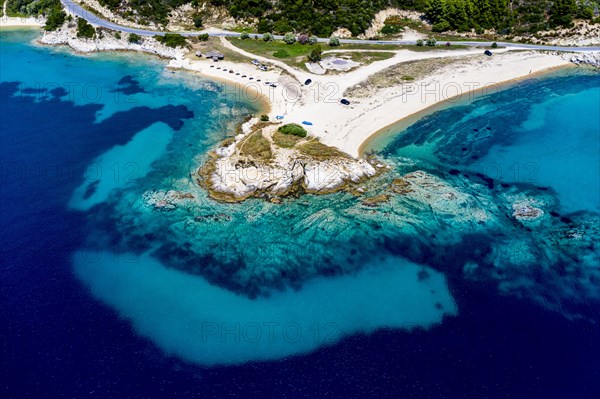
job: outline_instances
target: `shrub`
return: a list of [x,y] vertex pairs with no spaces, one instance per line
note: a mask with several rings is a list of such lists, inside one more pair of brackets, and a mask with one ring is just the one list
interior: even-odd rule
[[494,41],[491,45],[491,48],[497,48],[498,46],[499,45],[495,42]]
[[203,21],[201,17],[199,16],[195,16],[193,20],[194,26],[196,28],[201,28],[203,25]]
[[263,34],[263,39],[265,42],[269,42],[273,40],[273,35],[271,33],[267,32]]
[[139,43],[141,41],[141,37],[138,35],[134,33],[133,33],[129,35],[128,40],[129,43]]
[[44,29],[47,31],[53,31],[62,26],[65,20],[66,14],[60,7],[53,7],[47,16],[46,23]]
[[208,33],[205,33],[198,35],[198,40],[201,41],[208,41],[209,38],[209,34]]
[[311,36],[310,36],[308,40],[309,44],[313,45],[317,43],[318,41],[318,40],[317,36],[313,35]]
[[340,45],[340,39],[337,37],[336,36],[332,36],[329,40],[329,46],[335,47]]
[[419,47],[423,47],[424,45],[424,41],[422,39],[418,39],[416,42],[416,45]]
[[283,40],[286,44],[291,44],[295,43],[296,39],[293,33],[289,32],[285,34]]
[[308,60],[311,62],[317,62],[321,61],[322,54],[322,50],[320,45],[314,48],[308,56]]
[[297,38],[298,43],[302,44],[303,45],[307,44],[309,42],[309,38],[308,36],[304,34],[300,34]]
[[387,25],[387,24],[381,29],[381,33],[385,35],[394,34],[395,34],[399,33],[403,31],[403,29],[401,26],[397,25]]
[[278,128],[278,132],[279,131],[284,134],[288,134],[300,137],[305,137],[307,136],[307,132],[303,127],[299,125],[294,123],[290,123],[282,126]]
[[93,38],[96,33],[96,32],[95,28],[84,19],[80,18],[79,18],[77,22],[77,37],[84,38],[89,38],[89,39]]
[[121,39],[121,35],[120,32],[116,31],[118,32],[115,32],[114,37],[119,40]]
[[265,114],[262,114],[260,117],[260,121],[265,122],[269,121],[269,116]]
[[[159,42],[160,42],[166,46],[169,47],[173,48],[178,47],[182,47],[186,45],[186,38],[178,34],[167,33],[163,36],[155,36]],[[198,37],[203,36],[202,34]]]
[[244,40],[249,39],[250,37],[249,33],[245,32],[242,32],[240,36],[241,39]]
[[279,58],[287,58],[291,55],[288,52],[282,49],[280,49],[273,53],[273,55],[274,57]]
[[436,44],[436,40],[434,38],[430,38],[426,41],[426,45],[430,47],[434,47]]
[[441,20],[433,25],[432,27],[432,31],[435,32],[443,32],[449,30],[451,27],[449,23],[445,20]]
[[589,6],[583,6],[585,7],[581,8],[579,14],[578,12],[578,17],[583,18],[581,19],[593,20],[594,18],[594,13],[593,9]]

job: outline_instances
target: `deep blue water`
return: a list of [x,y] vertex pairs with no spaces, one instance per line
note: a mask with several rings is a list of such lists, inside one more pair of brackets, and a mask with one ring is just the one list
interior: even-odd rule
[[[87,237],[98,224],[94,205],[73,199],[73,193],[84,184],[84,199],[94,198],[103,181],[122,189],[125,174],[141,186],[192,167],[192,154],[201,153],[226,135],[222,125],[252,110],[206,82],[189,81],[185,76],[166,74],[157,60],[119,55],[76,57],[59,50],[29,46],[33,34],[1,31],[0,36],[0,152],[1,284],[0,311],[2,348],[0,381],[3,398],[79,397],[161,397],[267,397],[514,398],[597,398],[600,394],[600,333],[597,303],[583,301],[585,318],[573,319],[528,300],[499,294],[494,282],[465,280],[459,253],[453,253],[444,272],[459,313],[428,330],[386,330],[346,337],[335,345],[277,361],[252,362],[243,365],[210,367],[194,365],[164,354],[155,344],[133,332],[131,324],[112,308],[95,299],[73,273],[73,253],[87,245]],[[557,96],[582,97],[583,102],[590,103],[589,87],[598,89],[597,76],[579,75],[538,81],[527,86],[534,92],[547,89]],[[156,166],[129,170],[127,162],[144,150],[156,149]],[[153,126],[159,128],[137,147],[114,151]],[[401,152],[410,140],[394,144],[385,151],[390,158],[411,155]],[[589,156],[590,184],[597,182],[598,170],[593,171],[600,147]],[[100,89],[101,95],[84,94],[68,82]],[[590,109],[584,126],[598,126],[598,110]],[[424,120],[437,126],[450,118],[442,114]],[[595,197],[591,188],[585,202],[569,204],[589,208]],[[60,87],[66,91],[34,92],[25,88]],[[469,131],[489,125],[473,116]],[[107,180],[81,178],[99,169]],[[496,157],[490,145],[474,156]],[[451,166],[473,170],[471,160]],[[530,117],[523,110],[519,124],[526,124]],[[564,186],[555,186],[562,202]],[[108,199],[120,197],[108,189]],[[452,156],[438,153],[445,163]],[[561,81],[571,88],[563,94]],[[598,143],[593,136],[586,148]],[[445,111],[466,114],[472,110]],[[214,120],[222,114],[226,122]],[[250,204],[250,211],[261,206]]]

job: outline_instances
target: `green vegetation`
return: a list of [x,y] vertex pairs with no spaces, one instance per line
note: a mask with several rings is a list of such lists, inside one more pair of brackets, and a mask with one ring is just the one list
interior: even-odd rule
[[307,136],[307,132],[303,127],[299,125],[294,123],[290,123],[282,126],[278,128],[278,131],[284,134],[288,135],[292,135],[304,138],[305,137]]
[[91,39],[95,36],[96,32],[95,28],[85,20],[82,18],[78,18],[77,23],[77,37],[82,38],[86,38]]
[[429,0],[426,6],[421,9],[432,23],[434,32],[443,32],[449,30],[455,30],[461,32],[468,31],[472,29],[481,34],[487,29],[492,29],[501,34],[515,33],[513,34],[533,33],[555,27],[570,27],[574,18],[593,19],[593,8],[598,6],[598,0],[579,0],[579,6],[577,0]]
[[[316,2],[307,0],[98,0],[102,5],[129,21],[145,24],[153,23],[166,26],[171,11],[185,4],[191,4],[194,10],[193,25],[198,30],[208,16],[205,4],[225,8],[243,27],[245,23],[255,23],[255,29],[261,33],[273,32],[279,34],[292,32],[309,36],[309,44],[314,44],[310,35],[328,37],[338,28],[346,28],[355,36],[361,34],[369,27],[376,12],[391,6],[403,9],[424,12],[432,24],[434,32],[458,31],[463,32],[473,29],[479,33],[492,29],[501,34],[516,34],[533,33],[553,27],[571,27],[573,18],[581,18],[600,23],[600,17],[594,16],[600,7],[600,0],[371,0],[325,0]],[[54,6],[60,6],[59,0],[7,0],[7,14],[13,16],[48,15]],[[405,25],[423,32],[425,29],[420,22],[398,17],[389,17],[380,32],[385,35],[400,33]]]
[[272,137],[273,141],[277,146],[285,148],[291,148],[295,146],[298,142],[302,140],[302,138],[294,135],[284,134],[279,131],[275,131]]
[[296,42],[296,38],[294,34],[290,32],[289,32],[285,34],[283,40],[286,44],[290,45],[295,43]]
[[248,156],[259,159],[264,160],[270,160],[272,157],[272,152],[270,142],[262,135],[262,130],[258,130],[245,139],[240,145],[239,151],[240,155]]
[[208,33],[204,33],[197,36],[198,41],[204,42],[208,41],[209,37],[210,37]]
[[[15,17],[38,16],[49,16],[51,12],[55,12],[55,18],[56,16],[55,10],[59,9],[62,10],[62,6],[59,0],[6,0],[6,15]],[[59,25],[50,30],[56,29]]]
[[142,37],[134,33],[131,33],[128,38],[128,42],[131,43],[138,43],[141,41]]
[[329,40],[329,46],[336,47],[340,45],[340,39],[338,37],[334,36],[332,36]]
[[265,122],[269,121],[269,116],[265,114],[262,114],[260,117],[260,121]]
[[242,32],[240,36],[241,39],[245,40],[250,38],[250,36],[248,32]]
[[49,12],[47,17],[46,22],[44,29],[47,31],[53,31],[57,29],[62,26],[66,18],[66,14],[59,5],[55,7],[51,8]]
[[397,16],[392,16],[387,18],[384,22],[384,27],[381,29],[381,33],[385,35],[392,35],[400,33],[404,30],[405,23],[404,19]]
[[319,159],[342,158],[347,158],[348,156],[334,147],[327,146],[316,139],[311,140],[298,146],[297,148],[300,153]]
[[178,34],[167,33],[163,36],[158,35],[154,36],[156,40],[168,47],[174,48],[177,47],[184,47],[187,43],[186,38]]
[[322,57],[322,51],[321,46],[316,46],[316,47],[312,49],[311,53],[307,56],[308,61],[313,63],[321,61]]
[[116,31],[118,32],[115,32],[114,37],[119,40],[121,39],[121,35],[120,32]]
[[270,33],[267,32],[263,34],[263,41],[268,42],[273,41],[274,38],[273,35]]

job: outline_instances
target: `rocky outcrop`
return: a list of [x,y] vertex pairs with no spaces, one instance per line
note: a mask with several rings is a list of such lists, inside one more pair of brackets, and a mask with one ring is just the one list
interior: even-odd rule
[[591,52],[587,53],[579,53],[569,56],[569,61],[577,65],[589,65],[600,68],[600,52]]
[[230,140],[212,152],[209,159],[197,172],[198,183],[205,187],[212,198],[227,202],[239,202],[251,197],[262,197],[277,203],[279,198],[299,191],[318,194],[325,194],[342,190],[377,174],[376,168],[367,160],[353,158],[341,153],[324,158],[310,156],[295,148],[282,148],[271,144],[268,157],[246,154],[244,148],[250,135],[255,134],[262,135],[261,130],[255,131],[237,136],[235,140]]
[[96,37],[94,39],[78,38],[74,23],[66,23],[63,27],[51,32],[44,32],[43,36],[37,40],[42,44],[51,45],[67,45],[78,52],[87,53],[102,51],[139,51],[171,59],[182,59],[185,54],[185,50],[181,48],[171,48],[163,45],[153,38],[149,37],[142,37],[139,43],[128,43],[129,34],[120,33],[121,38],[116,37],[116,32],[98,28]]

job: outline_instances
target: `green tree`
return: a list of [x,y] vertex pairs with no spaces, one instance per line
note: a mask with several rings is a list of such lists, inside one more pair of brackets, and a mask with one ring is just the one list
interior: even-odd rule
[[78,18],[77,25],[77,37],[82,38],[86,38],[90,39],[94,37],[96,33],[96,32],[95,28],[84,19],[82,18]]
[[550,10],[550,18],[549,22],[552,27],[557,27],[559,26],[568,27],[572,26],[572,21],[577,11],[577,6],[574,0],[555,0]]
[[47,31],[53,31],[62,26],[65,20],[66,14],[60,7],[53,7],[48,14],[45,25],[44,29]]
[[141,37],[138,35],[134,33],[131,33],[128,38],[128,42],[133,44],[134,43],[138,43],[141,41]]
[[242,32],[240,36],[241,39],[245,40],[250,38],[250,37],[249,33],[245,32]]
[[309,62],[313,62],[313,63],[321,61],[322,54],[322,50],[320,45],[319,45],[312,49],[312,50],[308,57]]
[[336,36],[331,36],[329,40],[329,46],[335,47],[340,45],[340,39]]

